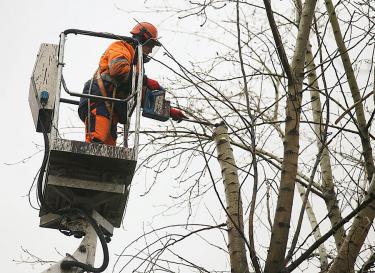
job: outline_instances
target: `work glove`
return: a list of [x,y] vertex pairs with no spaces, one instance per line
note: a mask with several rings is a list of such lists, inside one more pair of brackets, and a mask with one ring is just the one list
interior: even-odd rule
[[155,80],[148,78],[146,78],[146,86],[152,90],[161,90],[162,88],[160,84]]
[[176,108],[172,108],[171,106],[170,111],[170,117],[175,121],[180,122],[184,119],[188,119],[188,117],[186,116],[182,110]]

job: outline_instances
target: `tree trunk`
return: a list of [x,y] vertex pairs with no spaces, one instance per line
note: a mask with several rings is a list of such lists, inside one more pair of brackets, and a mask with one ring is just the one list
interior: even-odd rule
[[361,100],[361,96],[356,78],[354,72],[349,54],[343,39],[340,28],[339,23],[335,11],[334,7],[331,0],[325,0],[326,7],[334,34],[337,46],[339,50],[352,96],[355,104],[355,109],[359,130],[361,136],[361,140],[363,148],[363,154],[365,162],[366,169],[369,183],[375,171],[374,161],[372,151],[366,120],[364,111],[362,103],[356,103]]
[[[306,206],[306,213],[308,217],[313,233],[315,240],[317,240],[321,238],[321,234],[320,229],[313,210],[309,201],[307,201]],[[327,252],[325,247],[322,243],[318,248],[319,254],[319,258],[321,266],[320,267],[322,272],[325,272],[328,268],[328,263]],[[302,185],[301,185],[297,183],[297,188],[300,194],[302,200],[303,200],[306,193],[306,192]]]
[[218,158],[221,168],[225,192],[227,207],[227,211],[228,245],[232,273],[249,273],[248,263],[247,263],[245,243],[243,219],[243,211],[240,190],[240,186],[238,176],[237,169],[229,139],[227,128],[221,125],[216,128],[214,132],[214,136],[217,147]]
[[265,273],[274,273],[278,272],[283,268],[288,239],[294,195],[294,191],[298,165],[299,145],[299,130],[302,93],[301,94],[306,50],[308,42],[311,24],[313,17],[316,4],[316,0],[306,0],[303,7],[301,17],[291,69],[293,72],[292,78],[288,76],[288,91],[286,111],[285,136],[284,143],[284,152],[280,184],[280,188],[272,231],[270,245],[265,267]]
[[[316,71],[316,68],[311,50],[311,44],[309,44],[306,56],[307,70],[309,71],[308,78],[310,93],[312,104],[312,109],[314,125],[314,133],[315,131],[318,150],[323,149],[321,156],[320,166],[322,174],[322,191],[328,212],[328,216],[333,227],[342,220],[341,212],[338,206],[337,196],[334,188],[330,156],[327,147],[321,147],[326,144],[321,143],[323,137],[324,129],[322,125],[323,121],[322,114],[322,109],[319,92],[318,93],[319,88]],[[338,250],[340,249],[342,242],[345,237],[345,232],[343,226],[336,231],[334,235],[335,242]]]
[[[373,176],[375,168],[374,163],[368,129],[366,126],[366,120],[362,103],[356,103],[360,101],[361,97],[356,79],[350,58],[342,36],[335,10],[331,0],[325,0],[326,7],[334,34],[337,46],[339,50],[354,103],[356,104],[355,109],[357,121],[363,149],[363,155],[369,182],[371,179],[372,181],[369,188],[369,194],[375,194],[375,188]],[[340,250],[338,255],[334,261],[329,272],[332,273],[350,272],[354,270],[354,264],[374,219],[375,213],[375,202],[371,202],[369,206],[361,211],[354,220],[349,232]]]
[[[373,221],[375,212],[375,201],[372,201],[369,205],[358,213],[342,246],[329,271],[329,273],[345,273],[354,271],[354,264],[363,243],[367,235]],[[370,185],[369,192],[365,199],[373,198],[375,193],[375,177],[374,175]]]
[[[322,174],[322,192],[324,196],[324,200],[328,211],[328,216],[333,227],[342,220],[341,212],[338,206],[337,196],[334,187],[331,162],[328,147],[323,146],[322,140],[326,139],[325,133],[326,133],[322,125],[323,121],[322,112],[322,108],[319,91],[320,90],[316,71],[316,67],[313,54],[312,53],[312,47],[310,42],[307,47],[306,56],[307,71],[309,71],[308,75],[308,80],[311,102],[312,100],[312,110],[314,125],[314,131],[316,136],[317,146],[319,151],[323,148],[321,156],[320,166]],[[345,232],[343,226],[336,231],[334,235],[337,250],[340,249],[342,242],[345,237]],[[302,7],[302,0],[295,0],[297,11],[297,23],[299,24]]]

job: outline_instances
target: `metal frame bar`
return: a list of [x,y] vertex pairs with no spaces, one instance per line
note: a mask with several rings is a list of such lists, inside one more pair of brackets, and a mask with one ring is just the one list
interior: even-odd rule
[[[105,38],[110,39],[121,40],[134,44],[138,46],[140,45],[138,41],[137,40],[130,37],[118,35],[110,33],[104,32],[97,32],[75,29],[67,29],[61,34],[67,36],[68,34],[83,35],[88,36]],[[129,101],[132,97],[132,96],[127,97],[129,98],[124,99],[108,98],[106,97],[87,94],[77,93],[69,91],[63,78],[64,77],[61,78],[62,84],[64,89],[69,95],[79,97],[91,98],[108,101],[119,102],[125,102]]]
[[[51,144],[58,136],[59,105],[61,102],[75,104],[78,102],[72,100],[61,98],[61,84],[64,89],[69,95],[79,97],[84,97],[107,101],[127,103],[136,96],[136,114],[135,129],[133,153],[134,153],[133,157],[136,159],[138,155],[138,151],[140,126],[140,111],[142,94],[143,78],[144,71],[143,70],[143,60],[142,45],[136,40],[130,37],[129,37],[102,32],[97,32],[75,29],[67,29],[60,34],[60,38],[58,58],[58,71],[56,88],[55,107],[50,138]],[[140,71],[138,73],[137,89],[135,91],[135,85],[136,69],[133,69],[133,75],[131,95],[124,99],[108,98],[101,96],[97,96],[88,94],[76,93],[69,91],[63,78],[64,52],[66,36],[70,34],[90,36],[111,39],[122,40],[137,45],[138,57],[138,67],[140,67]],[[130,125],[130,113],[127,118]],[[127,113],[131,112],[129,108]]]
[[90,36],[97,37],[112,39],[119,40],[123,40],[130,43],[133,43],[137,45],[140,43],[137,40],[130,37],[119,35],[114,34],[106,32],[96,32],[84,30],[76,29],[68,29],[62,32],[64,33],[62,34],[66,35],[70,34]]
[[53,142],[58,136],[58,120],[59,112],[61,88],[62,71],[63,67],[64,51],[66,37],[64,33],[60,33],[60,40],[58,54],[58,65],[57,74],[56,85],[55,100],[55,104],[53,116],[52,126],[50,136],[50,142],[53,146]]
[[141,116],[140,112],[142,95],[143,79],[143,58],[142,45],[139,44],[137,48],[138,50],[138,64],[141,68],[139,72],[138,79],[137,87],[137,91],[136,114],[135,132],[134,143],[134,147],[138,147],[137,148],[133,150],[134,155],[132,156],[137,159],[138,155],[139,136],[140,130],[140,116]]
[[68,89],[65,81],[63,77],[62,76],[61,80],[63,88],[67,94],[68,94],[75,97],[79,97],[95,99],[99,100],[117,102],[126,102],[132,98],[130,97],[129,97],[125,99],[120,99],[107,97],[96,95],[79,93],[73,92]]

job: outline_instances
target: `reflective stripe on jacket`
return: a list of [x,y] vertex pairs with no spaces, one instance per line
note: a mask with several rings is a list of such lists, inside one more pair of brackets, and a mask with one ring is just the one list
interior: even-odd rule
[[126,80],[131,69],[131,66],[134,59],[135,53],[133,46],[123,41],[116,41],[111,44],[104,53],[101,57],[99,65],[100,74],[104,73],[108,74],[114,79],[120,82]]

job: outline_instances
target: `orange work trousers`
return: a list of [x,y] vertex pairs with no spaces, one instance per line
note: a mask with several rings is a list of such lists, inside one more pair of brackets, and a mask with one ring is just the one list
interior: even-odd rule
[[85,120],[85,141],[90,143],[94,142],[101,143],[109,145],[114,146],[116,145],[117,133],[117,129],[118,119],[116,114],[112,115],[112,122],[109,117],[102,115],[97,114],[97,108],[91,110],[90,121],[89,125],[87,117]]

